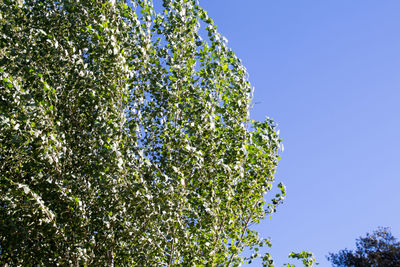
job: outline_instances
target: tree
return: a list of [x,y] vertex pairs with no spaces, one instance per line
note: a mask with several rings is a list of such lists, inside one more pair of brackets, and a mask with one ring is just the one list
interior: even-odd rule
[[380,228],[371,234],[367,233],[366,237],[360,237],[356,242],[356,250],[353,251],[345,249],[340,251],[336,254],[332,253],[329,254],[328,260],[332,262],[333,266],[356,267],[372,267],[377,266],[394,267],[400,265],[400,243],[391,233],[389,228]]
[[257,257],[259,247],[270,243],[249,227],[273,212],[285,194],[285,188],[280,184],[281,191],[267,204],[263,195],[271,190],[278,159],[280,143],[274,122],[270,119],[260,122],[249,120],[249,111],[252,92],[245,69],[218,32],[212,20],[195,0],[163,0],[163,6],[153,7],[152,1],[98,0],[0,0],[0,263],[13,265],[128,266],[198,265],[202,266],[237,265],[247,260],[240,253],[246,248],[253,250],[252,258]]
[[[315,257],[313,253],[306,251],[302,251],[297,253],[296,252],[292,252],[289,254],[289,258],[295,259],[302,260],[303,265],[307,267],[311,267],[317,265],[319,265],[319,263],[317,263]],[[288,263],[288,264],[284,265],[287,267],[295,267],[295,265],[292,265]]]

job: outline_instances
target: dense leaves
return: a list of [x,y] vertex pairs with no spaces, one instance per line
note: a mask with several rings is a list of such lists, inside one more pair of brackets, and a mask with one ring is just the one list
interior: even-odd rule
[[129,1],[73,0],[0,0],[0,262],[15,265],[81,265],[108,266],[237,265],[246,260],[240,253],[247,247],[255,252],[250,258],[257,257],[259,247],[270,242],[260,238],[250,227],[272,212],[285,195],[284,187],[280,185],[281,192],[267,204],[263,197],[272,187],[280,143],[273,121],[249,122],[249,111],[252,92],[245,69],[218,32],[213,22],[195,0],[164,0],[163,5],[153,7],[153,3],[145,0]]
[[391,233],[389,228],[380,228],[371,234],[368,234],[364,237],[357,239],[355,251],[344,249],[335,254],[336,253],[330,253],[328,260],[332,262],[333,266],[354,267],[379,267],[377,266],[393,267],[400,266],[400,243]]

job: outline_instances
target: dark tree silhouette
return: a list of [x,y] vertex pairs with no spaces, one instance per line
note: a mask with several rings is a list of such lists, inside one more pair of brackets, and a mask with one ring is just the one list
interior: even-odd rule
[[386,228],[381,227],[371,234],[367,233],[366,237],[361,237],[356,240],[356,250],[354,251],[346,249],[342,250],[337,253],[329,253],[328,260],[332,262],[333,266],[354,267],[372,267],[376,266],[383,267],[396,267],[400,266],[400,243],[391,233],[390,228],[384,227]]

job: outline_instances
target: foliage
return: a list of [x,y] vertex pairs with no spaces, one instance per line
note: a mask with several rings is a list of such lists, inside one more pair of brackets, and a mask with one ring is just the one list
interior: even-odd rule
[[[313,253],[306,251],[302,251],[298,253],[292,252],[289,254],[289,258],[298,259],[298,260],[302,260],[303,265],[307,267],[311,267],[315,265],[317,265],[320,263],[316,263],[316,260],[313,254]],[[285,266],[290,267],[294,267],[295,265],[288,264]]]
[[381,266],[394,267],[400,265],[400,243],[391,233],[389,228],[380,228],[371,234],[367,233],[366,237],[361,237],[356,240],[356,250],[353,251],[345,249],[340,251],[336,254],[331,252],[328,257],[328,260],[332,262],[333,266],[353,267],[357,267],[372,266],[370,267]]
[[249,227],[273,212],[285,194],[285,188],[280,184],[281,192],[267,204],[263,197],[272,187],[280,143],[273,121],[249,122],[251,90],[245,69],[218,32],[212,20],[195,0],[163,0],[163,7],[154,7],[151,1],[99,0],[0,0],[0,255],[0,262],[4,264],[38,266],[66,265],[121,266],[129,265],[148,266],[198,265],[203,266],[237,265],[247,260],[240,254],[246,247],[256,252],[267,242]]

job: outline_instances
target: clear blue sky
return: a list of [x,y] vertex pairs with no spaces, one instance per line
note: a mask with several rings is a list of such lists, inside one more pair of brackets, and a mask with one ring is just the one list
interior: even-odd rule
[[252,118],[262,120],[266,115],[278,121],[285,148],[276,178],[286,184],[288,194],[285,202],[271,220],[267,219],[257,227],[264,236],[271,236],[273,244],[271,252],[279,266],[288,261],[287,256],[290,252],[304,249],[314,252],[321,266],[331,266],[324,256],[344,248],[353,249],[356,238],[381,226],[389,226],[396,237],[400,238],[400,72],[400,1],[395,0],[227,0],[200,0],[200,4],[206,9],[217,25],[220,32],[230,40],[228,44],[242,60],[250,75],[250,80],[255,89],[255,105],[251,113]]

